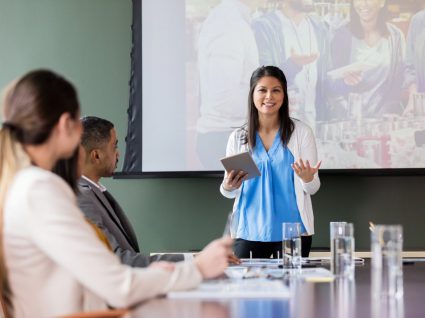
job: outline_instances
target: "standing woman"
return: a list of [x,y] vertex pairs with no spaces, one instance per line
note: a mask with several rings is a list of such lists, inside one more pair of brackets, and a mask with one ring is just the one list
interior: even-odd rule
[[234,245],[235,255],[240,258],[254,257],[261,258],[277,257],[277,252],[282,250],[282,222],[300,222],[302,231],[302,253],[304,257],[308,256],[314,232],[314,219],[310,195],[316,193],[321,184],[317,173],[321,163],[317,163],[316,144],[312,130],[305,124],[289,117],[287,83],[284,73],[279,68],[272,66],[264,66],[255,70],[251,77],[248,101],[248,124],[234,131],[229,137],[226,154],[229,156],[249,150],[261,173],[260,177],[246,180],[246,173],[232,171],[226,174],[219,190],[226,198],[235,198],[233,211],[232,236],[236,238]]
[[171,290],[190,288],[195,286],[203,279],[221,274],[227,264],[230,241],[222,240],[213,242],[192,262],[186,262],[173,265],[165,264],[143,269],[133,269],[120,263],[119,259],[99,240],[77,206],[75,194],[66,182],[51,171],[58,160],[71,157],[80,142],[82,129],[77,94],[71,83],[51,71],[40,70],[29,73],[16,82],[6,95],[3,107],[5,121],[0,133],[0,277],[2,302],[7,304],[8,316],[23,317],[55,317],[89,309],[103,309],[109,306],[126,307]]

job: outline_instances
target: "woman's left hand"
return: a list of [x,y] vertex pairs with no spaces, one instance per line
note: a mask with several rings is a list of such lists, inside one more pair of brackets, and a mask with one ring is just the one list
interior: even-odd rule
[[321,161],[320,161],[313,167],[311,167],[309,162],[307,159],[305,162],[301,159],[298,160],[291,165],[293,169],[297,176],[303,180],[303,182],[307,183],[312,181],[314,177],[314,175],[319,169],[321,165]]

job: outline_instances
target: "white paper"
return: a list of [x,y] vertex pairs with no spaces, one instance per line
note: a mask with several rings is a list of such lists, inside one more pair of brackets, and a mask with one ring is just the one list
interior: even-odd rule
[[193,290],[170,292],[167,295],[168,298],[191,299],[214,299],[237,298],[288,298],[290,295],[289,289],[281,281],[264,279],[262,278],[258,278],[254,279],[235,279],[215,280],[205,281],[197,288]]

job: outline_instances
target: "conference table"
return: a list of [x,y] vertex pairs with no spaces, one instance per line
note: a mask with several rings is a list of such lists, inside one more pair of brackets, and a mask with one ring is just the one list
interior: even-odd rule
[[370,261],[366,260],[363,265],[355,265],[355,280],[345,279],[336,279],[331,282],[306,282],[301,279],[291,278],[284,282],[288,285],[290,293],[289,297],[277,299],[269,299],[265,298],[257,299],[230,299],[225,297],[212,300],[182,299],[170,299],[166,297],[162,297],[147,301],[132,309],[126,317],[147,317],[151,318],[162,317],[177,318],[192,317],[213,318],[248,317],[276,318],[297,317],[337,318],[368,317],[378,318],[385,317],[395,318],[404,317],[425,317],[425,262],[419,262],[403,265],[403,283],[404,293],[403,297],[396,298],[380,297],[371,291],[371,278]]

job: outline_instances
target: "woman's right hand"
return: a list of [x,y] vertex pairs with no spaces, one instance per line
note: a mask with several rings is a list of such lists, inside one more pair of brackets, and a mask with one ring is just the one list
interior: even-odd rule
[[198,254],[194,260],[196,264],[204,279],[214,278],[222,274],[227,267],[228,263],[229,256],[233,253],[231,248],[233,240],[229,237],[218,239],[213,241],[209,244]]
[[232,191],[237,189],[241,186],[243,181],[247,179],[246,178],[248,174],[246,172],[242,171],[237,172],[233,170],[227,174],[227,176],[223,182],[223,188],[227,191]]

